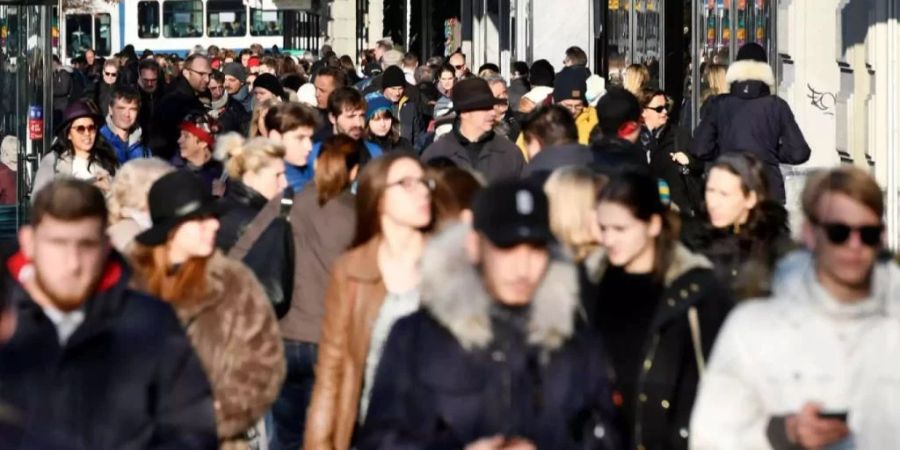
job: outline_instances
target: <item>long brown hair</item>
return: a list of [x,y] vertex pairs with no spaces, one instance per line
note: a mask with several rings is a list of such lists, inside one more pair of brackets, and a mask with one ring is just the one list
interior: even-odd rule
[[402,159],[408,159],[413,161],[421,167],[424,174],[425,168],[415,157],[405,153],[390,153],[375,159],[367,163],[358,180],[358,187],[355,204],[357,218],[355,235],[350,248],[362,245],[381,233],[381,209],[382,199],[388,186],[388,173],[393,164]]
[[330,137],[323,142],[320,152],[316,160],[316,167],[314,179],[319,206],[322,206],[339,195],[352,185],[351,174],[353,167],[358,166],[360,161],[357,141],[346,135],[341,134]]
[[170,303],[184,305],[197,301],[207,295],[206,271],[209,258],[192,258],[182,264],[175,273],[170,273],[168,259],[169,243],[155,246],[146,246],[134,241],[131,252],[130,259],[131,265],[141,283],[140,287],[146,292]]

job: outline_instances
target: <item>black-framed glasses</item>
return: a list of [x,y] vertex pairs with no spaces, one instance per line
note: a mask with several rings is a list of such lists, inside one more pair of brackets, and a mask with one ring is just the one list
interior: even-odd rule
[[401,186],[405,190],[409,191],[413,190],[416,186],[423,186],[430,191],[434,190],[435,186],[435,180],[428,178],[405,177],[395,182],[387,184],[388,188],[397,186]]
[[645,109],[651,110],[656,112],[660,114],[664,112],[668,112],[668,108],[665,104],[661,106],[653,107],[645,107]]
[[813,221],[814,224],[820,226],[825,232],[826,236],[831,243],[837,245],[841,245],[847,242],[852,233],[859,233],[860,241],[865,245],[871,247],[876,247],[881,244],[884,228],[883,224],[854,227],[843,223],[835,222],[823,222]]

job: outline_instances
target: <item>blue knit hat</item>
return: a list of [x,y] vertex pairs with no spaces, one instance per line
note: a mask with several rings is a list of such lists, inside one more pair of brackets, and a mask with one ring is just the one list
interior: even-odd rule
[[392,102],[382,95],[380,93],[374,92],[365,97],[367,104],[366,120],[369,121],[377,113],[383,110],[392,111]]

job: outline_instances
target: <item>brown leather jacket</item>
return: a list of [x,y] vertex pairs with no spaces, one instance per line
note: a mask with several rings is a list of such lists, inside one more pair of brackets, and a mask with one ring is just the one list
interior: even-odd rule
[[372,328],[387,293],[378,268],[377,257],[380,238],[374,238],[368,242],[343,254],[334,265],[325,299],[325,314],[316,367],[316,380],[307,416],[304,450],[344,450],[349,448],[356,422],[365,368],[365,364]]

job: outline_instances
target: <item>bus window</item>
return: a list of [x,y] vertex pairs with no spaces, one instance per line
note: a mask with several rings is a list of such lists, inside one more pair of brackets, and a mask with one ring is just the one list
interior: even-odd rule
[[110,56],[112,48],[111,23],[111,15],[106,13],[102,13],[95,16],[95,53],[99,56]]
[[159,15],[160,9],[158,1],[142,1],[138,2],[138,36],[143,39],[150,38],[158,38],[160,33],[159,26]]
[[251,8],[251,36],[279,36],[283,34],[283,20],[281,11],[265,10],[255,8]]
[[163,9],[164,37],[177,38],[198,37],[202,36],[203,24],[203,4],[201,0],[171,0],[163,2]]
[[67,57],[75,57],[83,54],[88,49],[92,48],[93,35],[92,30],[92,17],[88,14],[72,14],[66,16],[66,37]]
[[246,36],[246,8],[242,0],[207,0],[207,35],[211,37],[223,37]]

